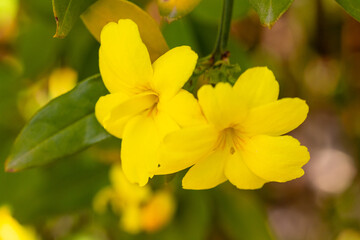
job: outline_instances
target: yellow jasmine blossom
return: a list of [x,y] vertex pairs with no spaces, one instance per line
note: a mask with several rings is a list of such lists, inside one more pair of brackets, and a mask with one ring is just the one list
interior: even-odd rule
[[0,208],[0,240],[35,240],[37,239],[35,233],[30,229],[28,229],[19,224],[11,215],[11,213],[8,207],[4,206],[3,206],[1,207]]
[[161,157],[160,166],[157,173],[165,174],[178,171],[192,166],[183,179],[183,187],[187,189],[205,189],[212,188],[228,180],[240,189],[255,189],[260,188],[269,181],[284,182],[303,176],[304,172],[301,167],[308,162],[310,157],[307,148],[303,146],[294,138],[290,136],[281,136],[299,126],[306,118],[308,111],[308,107],[304,100],[296,98],[286,98],[278,100],[279,86],[272,72],[264,66],[246,70],[239,78],[233,87],[226,83],[219,83],[214,87],[207,85],[203,86],[198,92],[199,104],[208,123],[186,128],[169,134],[164,140]]
[[136,184],[130,183],[126,178],[119,164],[115,164],[111,169],[110,176],[112,186],[105,188],[98,193],[94,200],[94,210],[100,213],[105,212],[108,202],[110,202],[115,213],[121,216],[120,224],[121,228],[130,233],[134,234],[142,231],[153,232],[162,228],[170,222],[175,212],[175,203],[171,193],[164,190],[155,192],[154,194],[149,186],[140,187]]
[[109,133],[122,139],[122,146],[121,155],[123,171],[130,182],[137,183],[142,186],[148,182],[148,178],[153,176],[153,172],[158,166],[158,154],[157,150],[164,136],[173,131],[203,121],[202,115],[196,99],[188,92],[181,89],[192,74],[197,61],[197,54],[187,46],[178,47],[170,50],[160,57],[152,64],[146,47],[142,41],[137,26],[132,20],[123,19],[116,23],[109,23],[103,29],[101,35],[101,46],[99,52],[99,63],[101,75],[105,85],[110,92],[110,94],[100,98],[96,104],[95,113],[98,120]]

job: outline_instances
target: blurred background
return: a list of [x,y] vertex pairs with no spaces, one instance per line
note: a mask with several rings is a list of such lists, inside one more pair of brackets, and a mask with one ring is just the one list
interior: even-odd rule
[[[12,144],[20,130],[36,111],[51,99],[69,90],[78,82],[98,72],[98,43],[79,20],[65,40],[53,38],[56,26],[50,1],[36,0],[0,0],[0,230],[7,218],[17,228],[30,232],[21,239],[102,240],[122,239],[259,240],[275,239],[282,240],[360,240],[360,188],[359,169],[360,137],[360,23],[349,16],[332,0],[295,0],[290,8],[271,29],[261,26],[257,15],[250,7],[247,0],[236,0],[234,10],[229,46],[231,63],[238,63],[243,71],[249,67],[266,65],[273,71],[280,84],[280,97],[299,97],[305,99],[311,108],[308,118],[296,131],[291,133],[310,149],[311,160],[305,167],[305,174],[302,178],[286,183],[268,183],[262,189],[254,191],[239,190],[227,182],[214,189],[203,191],[190,191],[180,189],[183,172],[174,176],[156,177],[145,191],[129,186],[111,173],[119,170],[112,164],[119,160],[120,141],[116,139],[107,140],[83,152],[44,167],[16,173],[5,173],[3,166]],[[182,19],[169,24],[161,21],[161,28],[170,47],[189,45],[201,56],[207,56],[211,51],[215,41],[221,6],[221,0],[203,0],[193,12]],[[143,7],[160,22],[156,4],[152,1],[133,1]],[[125,184],[129,194],[117,190]]]

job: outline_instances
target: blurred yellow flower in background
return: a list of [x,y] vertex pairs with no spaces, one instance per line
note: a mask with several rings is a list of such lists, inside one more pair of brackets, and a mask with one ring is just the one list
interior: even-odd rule
[[174,199],[170,192],[163,190],[153,192],[149,186],[140,187],[136,184],[130,183],[125,176],[120,165],[118,164],[114,164],[110,172],[111,186],[102,189],[96,196],[94,200],[94,210],[99,213],[105,213],[108,203],[110,203],[114,212],[119,215],[121,215],[120,226],[127,232],[135,234],[141,231],[152,232],[159,230],[169,223],[173,217],[176,208]]
[[203,119],[198,103],[191,93],[181,89],[191,76],[196,65],[198,56],[187,46],[176,47],[170,50],[160,57],[152,64],[151,63],[148,51],[141,39],[137,25],[131,19],[121,19],[117,23],[111,22],[104,27],[101,33],[101,46],[99,52],[99,63],[101,75],[105,85],[111,94],[101,97],[96,104],[95,113],[98,120],[105,129],[111,134],[122,139],[121,158],[124,173],[130,182],[144,186],[158,166],[158,148],[164,136],[169,133],[182,127],[200,123]]
[[10,209],[6,206],[2,206],[1,208],[0,206],[0,240],[36,240],[37,238],[34,231],[23,226],[18,223],[11,215]]
[[183,187],[187,189],[206,189],[214,187],[228,180],[240,189],[253,189],[260,188],[269,181],[284,182],[303,176],[304,172],[301,167],[308,162],[310,157],[307,148],[303,146],[294,138],[290,136],[280,136],[298,127],[307,117],[308,107],[304,100],[296,98],[286,98],[278,100],[279,86],[272,72],[264,66],[246,70],[239,78],[233,87],[227,83],[218,83],[215,88],[207,84],[198,91],[199,104],[208,123],[182,129],[169,134],[164,140],[157,174],[166,174],[179,171],[193,165],[183,179]]
[[172,20],[183,17],[185,15],[191,12],[201,1],[202,0],[157,0],[157,1],[161,15],[166,17],[168,20]]
[[346,229],[342,231],[341,232],[339,235],[336,239],[337,240],[360,240],[360,232],[356,231],[352,229]]
[[20,112],[25,119],[30,119],[33,115],[37,111],[51,100],[70,91],[76,86],[77,82],[77,72],[73,69],[69,67],[62,67],[53,70],[49,76],[36,82],[28,88],[23,91],[19,93],[18,105]]
[[18,0],[1,0],[0,3],[0,42],[2,42],[8,38],[11,34],[11,33],[14,29],[15,25],[15,21],[17,14],[19,6],[19,4]]
[[144,230],[148,232],[154,232],[158,230],[169,222],[170,222],[173,217],[175,208],[175,203],[173,197],[169,192],[163,190],[156,193],[148,202],[142,209],[141,220],[142,225]]
[[71,68],[67,67],[62,67],[64,68],[60,68],[53,70],[49,77],[48,84],[48,89],[49,99],[53,99],[68,92],[74,88],[76,86],[78,77],[76,71]]

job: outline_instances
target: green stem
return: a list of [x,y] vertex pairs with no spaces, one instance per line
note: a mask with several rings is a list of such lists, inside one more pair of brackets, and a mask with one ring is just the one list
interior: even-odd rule
[[223,54],[224,53],[226,49],[230,31],[233,8],[233,4],[234,0],[223,0],[223,9],[222,13],[221,20],[218,30],[218,34],[215,47],[212,55],[214,59],[215,62],[221,59]]

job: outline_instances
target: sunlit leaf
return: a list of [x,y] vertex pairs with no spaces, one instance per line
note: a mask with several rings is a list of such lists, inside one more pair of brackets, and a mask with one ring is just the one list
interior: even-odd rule
[[173,20],[180,18],[191,12],[201,1],[202,0],[157,0],[160,12],[160,14],[170,21]]
[[281,16],[290,6],[292,4],[293,0],[249,0],[249,1],[251,5],[255,10],[258,13],[261,23],[266,26],[271,27]]
[[141,37],[148,49],[152,61],[155,60],[169,49],[156,21],[147,13],[136,5],[128,1],[122,0],[99,0],[88,8],[81,16],[81,18],[88,29],[97,40],[99,41],[102,28],[109,22],[116,22],[120,19],[131,19],[138,25]]
[[7,161],[6,168],[7,171],[18,171],[27,168],[42,165],[63,157],[73,154],[93,144],[103,140],[111,136],[99,125],[94,114],[94,106],[99,97],[108,93],[99,75],[97,75],[84,81],[71,91],[53,100],[37,113],[24,128],[16,140],[10,155]]
[[360,1],[356,0],[336,0],[344,9],[344,10],[358,21],[360,21]]
[[63,38],[69,33],[74,24],[77,20],[83,11],[94,2],[97,0],[52,0],[53,8],[54,15],[56,23],[56,32],[54,37]]

